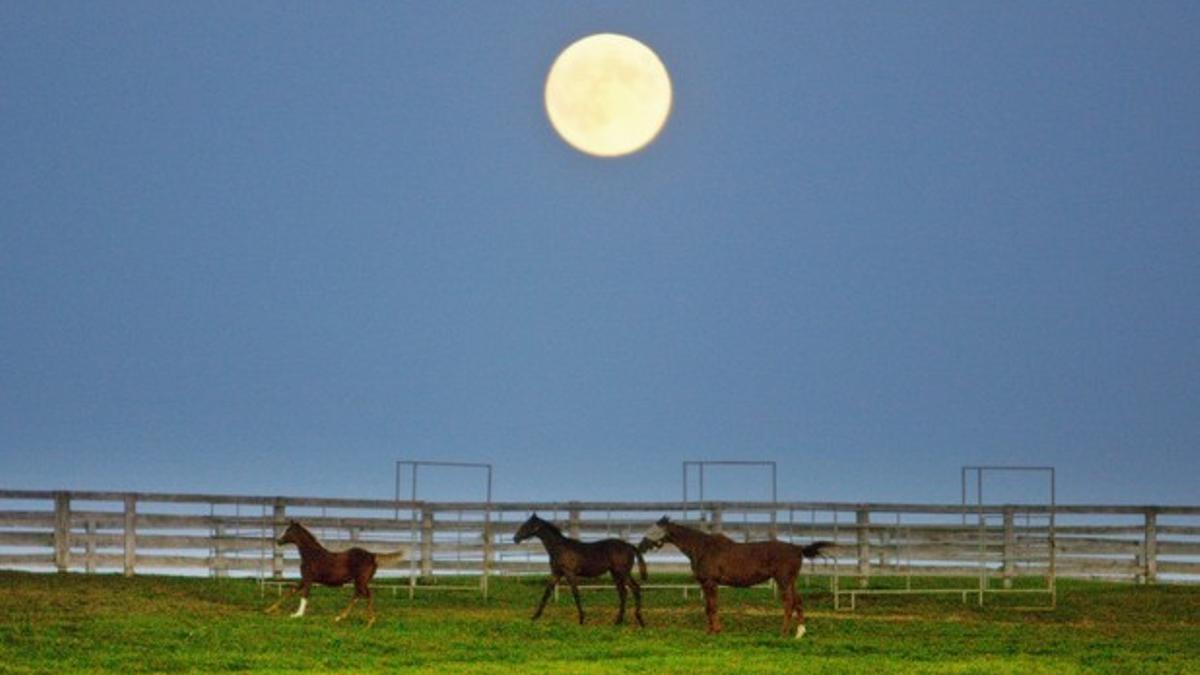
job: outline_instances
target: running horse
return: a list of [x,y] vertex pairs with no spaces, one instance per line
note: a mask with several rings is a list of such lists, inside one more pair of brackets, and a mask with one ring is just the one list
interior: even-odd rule
[[561,579],[565,578],[571,589],[578,613],[578,624],[584,624],[584,614],[577,584],[579,578],[593,578],[610,572],[621,602],[615,624],[623,623],[626,609],[627,587],[632,590],[635,601],[635,615],[638,625],[644,627],[641,611],[641,589],[632,572],[634,561],[638,561],[642,581],[648,576],[643,556],[633,545],[619,539],[608,539],[592,542],[584,542],[567,537],[553,524],[538,517],[535,513],[523,523],[514,536],[513,543],[519,543],[532,537],[539,537],[548,554],[552,575],[545,588],[541,601],[532,618],[536,621],[541,615],[551,594]]
[[805,558],[814,558],[833,543],[826,541],[818,541],[803,547],[776,540],[742,543],[736,543],[722,534],[710,534],[672,522],[665,515],[650,528],[638,546],[639,552],[659,548],[665,543],[672,543],[689,558],[695,579],[700,584],[705,598],[709,634],[719,633],[722,629],[717,612],[718,586],[748,587],[773,579],[781,591],[784,613],[781,633],[787,636],[793,614],[797,620],[796,639],[801,638],[806,632],[802,601],[793,585]]
[[295,544],[299,550],[301,559],[301,580],[275,603],[265,610],[269,613],[276,611],[285,599],[299,593],[301,597],[299,608],[290,616],[296,619],[304,615],[311,586],[314,582],[327,586],[339,587],[352,580],[356,590],[348,606],[335,618],[335,622],[345,619],[360,598],[367,598],[368,628],[376,621],[372,593],[369,586],[379,565],[401,560],[406,555],[403,551],[387,554],[375,554],[357,547],[337,552],[328,551],[302,524],[292,520],[278,541],[278,545]]

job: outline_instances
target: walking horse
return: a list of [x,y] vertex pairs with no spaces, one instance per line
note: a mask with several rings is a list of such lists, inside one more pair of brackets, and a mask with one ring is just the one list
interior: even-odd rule
[[577,579],[596,577],[610,572],[620,598],[620,607],[615,623],[623,624],[626,607],[627,587],[633,592],[635,603],[635,617],[639,626],[644,626],[641,610],[641,589],[632,572],[634,561],[638,562],[642,581],[647,577],[645,561],[641,554],[633,545],[619,539],[608,539],[592,542],[583,542],[566,536],[553,524],[538,517],[535,512],[514,534],[514,543],[519,543],[531,537],[539,537],[548,554],[552,575],[546,586],[542,599],[532,618],[536,620],[540,617],[553,590],[561,579],[565,578],[571,589],[578,613],[578,623],[584,624],[584,614],[577,585]]
[[833,546],[831,542],[819,541],[803,547],[777,540],[743,543],[736,543],[722,534],[710,534],[672,522],[664,515],[646,534],[638,546],[639,552],[661,547],[665,543],[672,543],[689,558],[695,579],[701,586],[705,599],[709,634],[720,633],[721,626],[717,611],[718,586],[750,587],[772,578],[781,592],[784,612],[782,634],[787,635],[793,613],[797,621],[796,638],[802,637],[806,631],[801,597],[793,586],[804,559],[817,557],[825,547]]

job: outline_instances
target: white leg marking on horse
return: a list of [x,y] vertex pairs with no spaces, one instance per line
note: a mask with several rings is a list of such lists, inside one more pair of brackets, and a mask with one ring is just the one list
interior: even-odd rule
[[303,616],[305,612],[307,602],[307,598],[302,597],[300,601],[300,605],[296,612],[291,615],[292,618],[298,618]]
[[797,628],[796,634],[795,638],[798,639],[802,638],[806,632],[806,628],[804,624],[800,624]]

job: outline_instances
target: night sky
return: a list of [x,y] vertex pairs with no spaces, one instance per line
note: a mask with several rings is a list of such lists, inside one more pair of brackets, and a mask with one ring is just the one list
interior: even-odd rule
[[[824,3],[493,3],[47,2],[0,3],[0,486],[390,498],[397,458],[494,462],[497,499],[677,499],[683,459],[778,460],[782,500],[957,502],[962,464],[1056,465],[1060,502],[1197,503],[1200,454],[1200,4],[1188,2]],[[627,34],[655,49],[673,78],[674,108],[663,133],[641,153],[612,160],[582,155],[557,138],[543,111],[542,84],[553,58],[572,41],[597,31]],[[735,469],[708,476],[709,497],[763,498],[764,474]],[[476,476],[446,472],[423,483],[424,497],[475,499],[482,490]]]

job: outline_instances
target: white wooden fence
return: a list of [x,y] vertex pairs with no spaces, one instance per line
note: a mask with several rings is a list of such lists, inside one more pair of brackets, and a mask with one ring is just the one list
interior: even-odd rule
[[[298,562],[294,547],[279,547],[274,541],[290,518],[303,522],[331,549],[359,545],[376,551],[407,550],[410,558],[393,570],[381,570],[378,577],[435,578],[451,574],[481,575],[545,573],[545,556],[537,540],[514,545],[511,535],[531,511],[560,524],[568,535],[586,540],[614,536],[635,542],[663,514],[743,541],[773,537],[802,543],[825,539],[837,544],[827,559],[815,565],[815,573],[853,577],[863,586],[872,576],[985,576],[1006,582],[1025,575],[1132,580],[1142,582],[1200,582],[1200,506],[1027,505],[962,505],[811,502],[564,502],[444,503],[383,500],[115,492],[2,490],[0,494],[0,568],[95,572],[234,575],[271,579],[294,575]],[[685,571],[685,561],[671,546],[647,557],[653,571]]]

